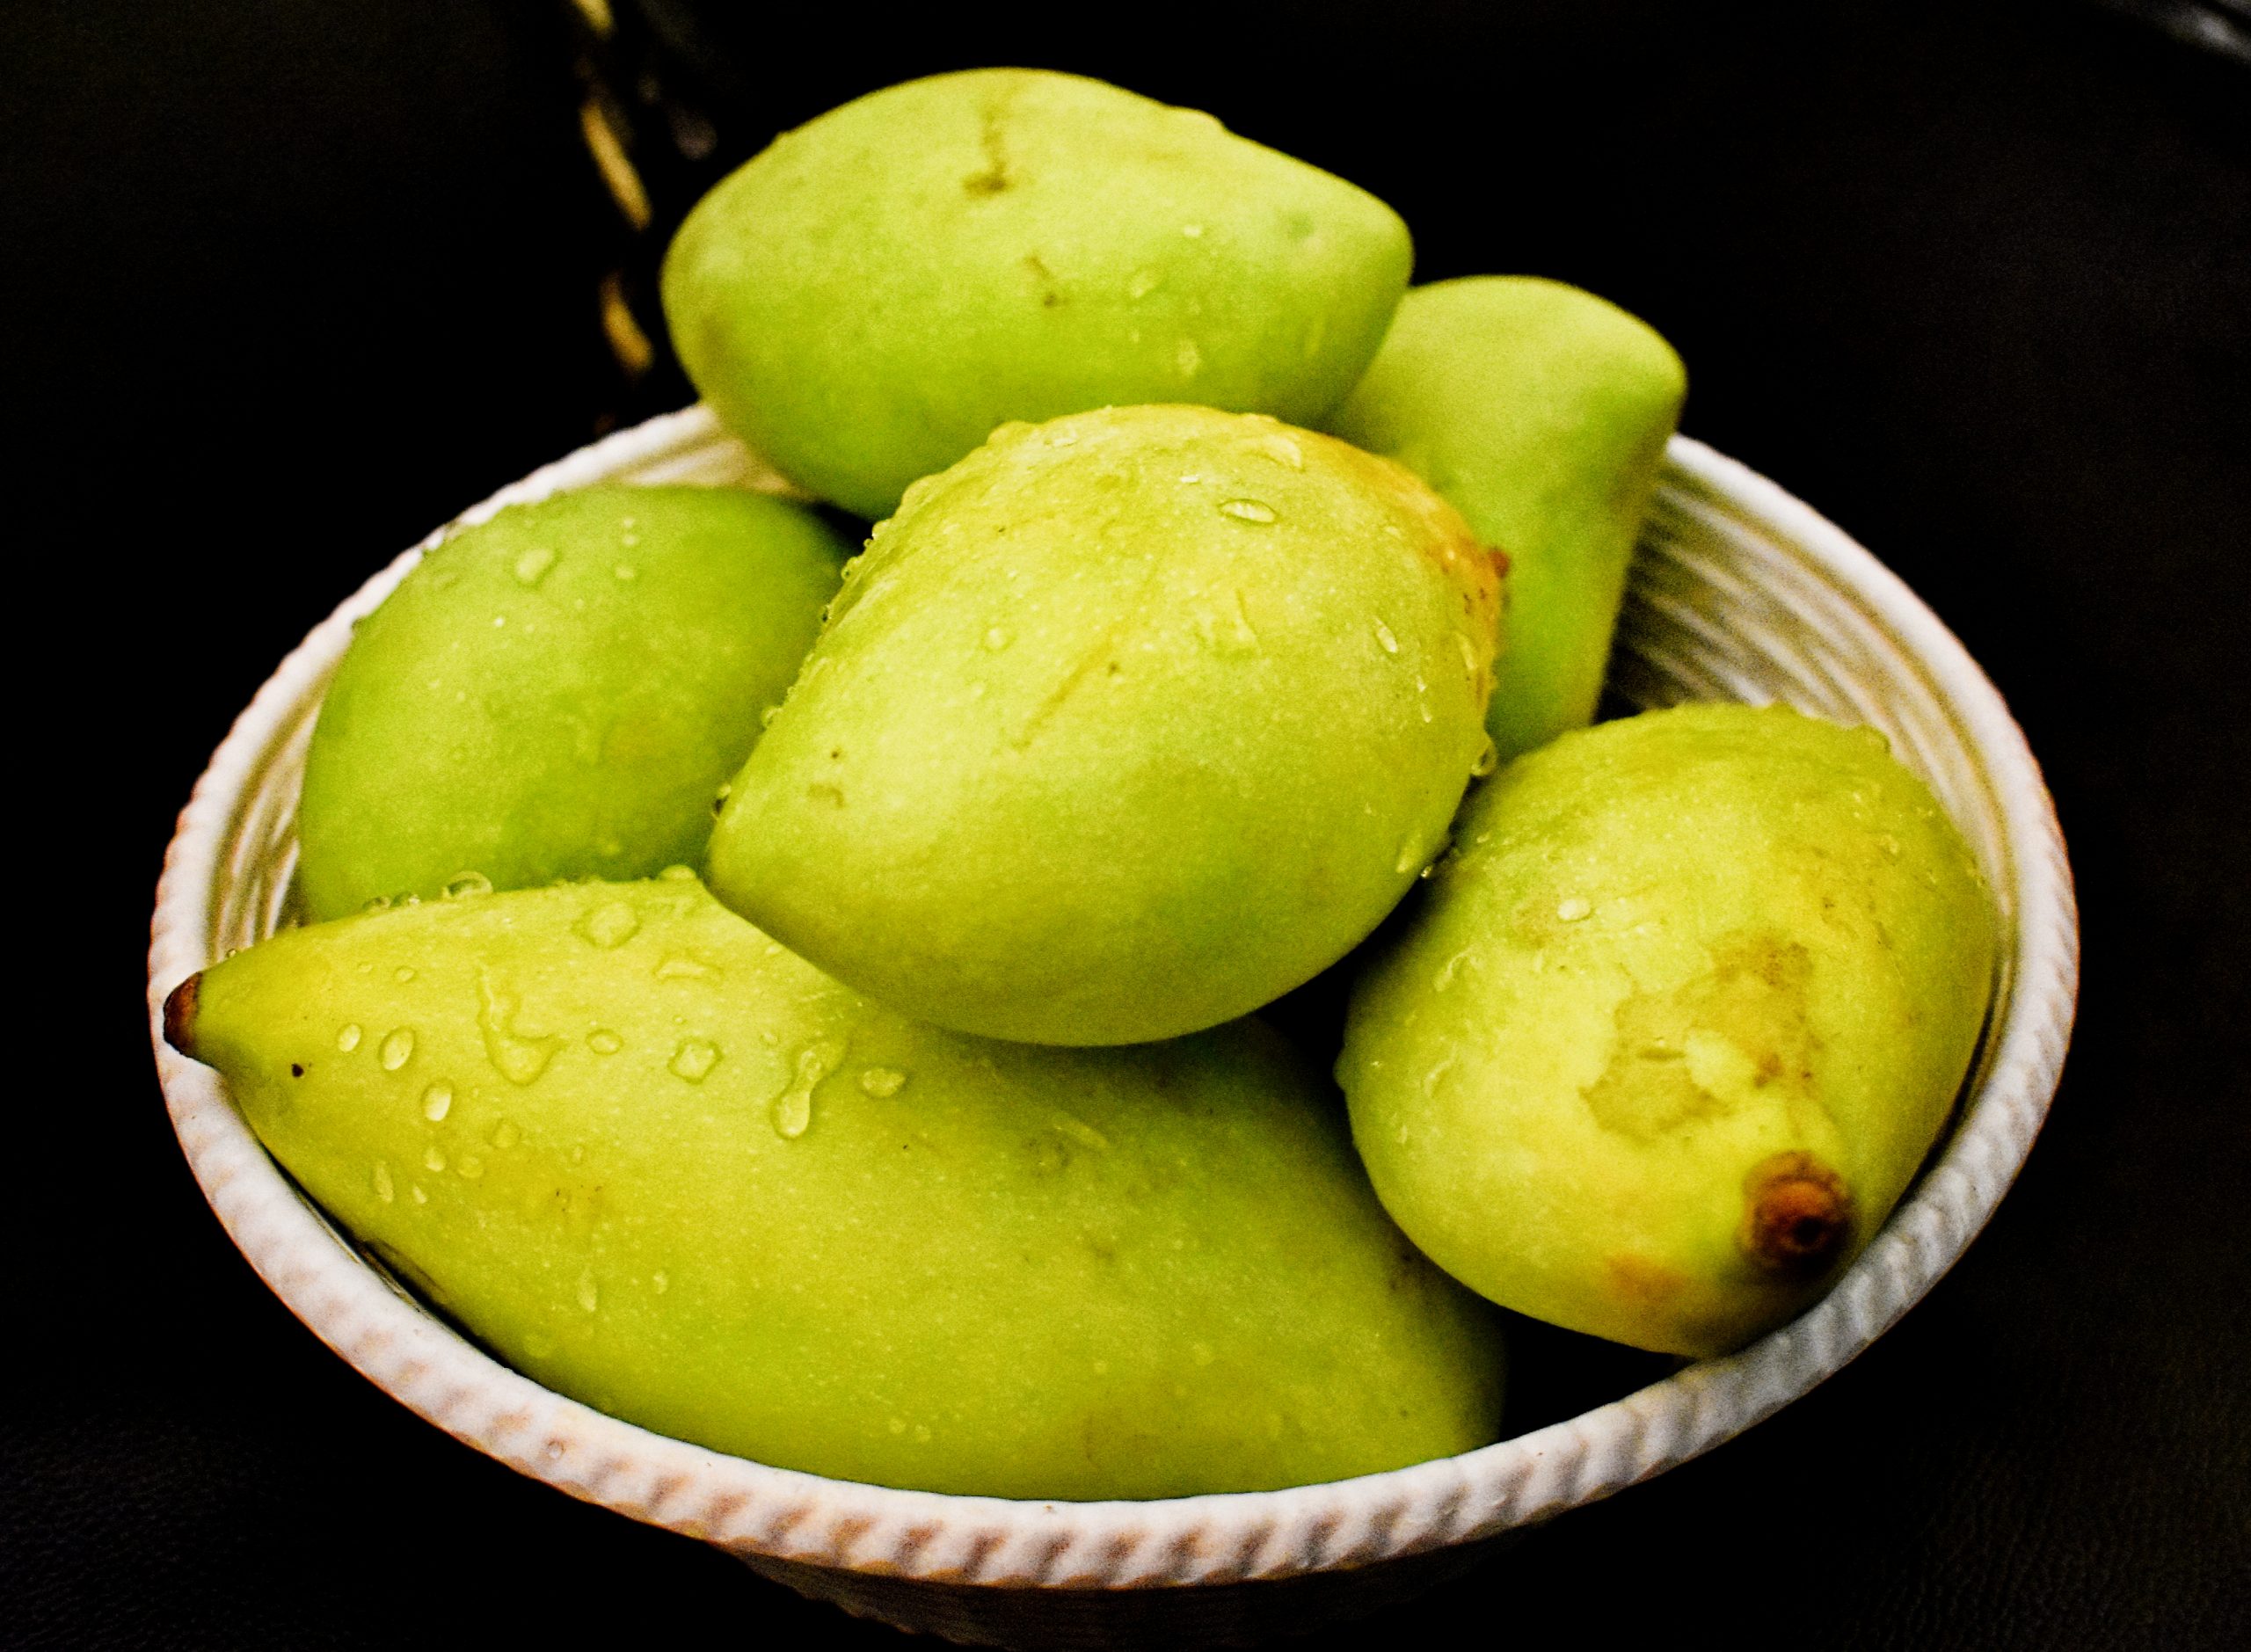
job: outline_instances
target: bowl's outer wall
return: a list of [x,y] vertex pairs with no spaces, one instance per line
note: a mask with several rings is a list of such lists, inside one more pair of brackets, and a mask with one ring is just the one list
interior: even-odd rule
[[[1820,1304],[1754,1344],[1568,1420],[1465,1455],[1339,1483],[1154,1503],[1048,1503],[951,1496],[835,1481],[717,1454],[609,1418],[510,1372],[425,1311],[336,1234],[265,1154],[214,1073],[162,1043],[161,1002],[179,980],[282,922],[294,861],[296,785],[319,696],[351,634],[441,532],[372,579],[292,652],[237,720],[183,811],[158,891],[148,978],[151,1034],[167,1104],[193,1171],[233,1241],[295,1314],[373,1382],[462,1441],[579,1497],[722,1545],[793,1585],[876,1616],[965,1639],[1085,1643],[1284,1629],[1305,1612],[1328,1618],[1348,1603],[1325,1590],[1194,1590],[1212,1610],[1152,1617],[1147,1596],[1104,1607],[1051,1592],[1224,1583],[1355,1570],[1369,1606],[1444,1573],[1387,1562],[1484,1540],[1609,1495],[1737,1435],[1839,1370],[1924,1294],[1965,1249],[2021,1168],[2055,1090],[2072,1023],[2077,982],[2077,917],[2062,838],[2036,762],[1996,690],[1940,622],[1864,549],[1782,490],[1697,442],[1677,437],[1635,563],[1612,673],[1613,691],[1642,706],[1711,697],[1772,702],[1883,729],[1962,826],[1996,891],[2007,936],[1987,1036],[1951,1135],[1875,1241]],[[780,478],[696,407],[623,432],[531,475],[462,518],[601,481],[750,486],[785,492]]]

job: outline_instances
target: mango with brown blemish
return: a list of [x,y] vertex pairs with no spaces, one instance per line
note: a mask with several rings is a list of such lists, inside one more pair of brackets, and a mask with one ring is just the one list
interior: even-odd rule
[[1561,1326],[1653,1350],[1708,1356],[1729,1350],[1796,1314],[1869,1241],[1907,1184],[1946,1120],[1979,1037],[1999,944],[1994,900],[1970,849],[1926,786],[1890,756],[1883,737],[1773,708],[1696,704],[1572,732],[1509,766],[1470,799],[1424,905],[1357,984],[1339,1067],[1359,1149],[1388,1210],[1428,1255],[1491,1300]]
[[1472,1449],[1495,1437],[1502,1375],[1495,1315],[1416,1254],[1379,1208],[1319,1084],[1274,1033],[1252,1022],[1147,1049],[1071,1052],[967,1039],[903,1019],[824,976],[720,906],[690,877],[441,899],[284,932],[212,967],[171,997],[169,1041],[217,1069],[266,1147],[329,1213],[499,1356],[554,1390],[672,1437],[813,1474],[939,1491],[1051,1498],[1163,1497],[1342,1478]]
[[1455,511],[1402,466],[1271,418],[1187,406],[1136,406],[1005,427],[962,462],[917,484],[855,564],[797,682],[732,786],[711,840],[709,876],[718,897],[820,967],[900,1011],[965,1032],[1055,1044],[1125,1044],[1184,1034],[1242,1015],[1314,976],[1366,936],[1437,855],[1471,774],[1490,760],[1482,722],[1496,644],[1496,570]]

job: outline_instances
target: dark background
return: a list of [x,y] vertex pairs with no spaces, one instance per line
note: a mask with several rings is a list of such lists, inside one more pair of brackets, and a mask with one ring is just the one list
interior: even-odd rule
[[[1559,1523],[1473,1577],[1333,1641],[1431,1634],[1458,1618],[1496,1642],[1560,1610],[1579,1640],[1788,1641],[1836,1648],[2240,1647],[2251,1616],[2251,1084],[2247,1084],[2246,626],[2251,593],[2251,67],[2102,9],[2066,0],[1916,4],[1204,4],[1082,12],[929,9],[921,25],[833,5],[718,41],[735,78],[671,81],[720,135],[709,170],[843,98],[910,74],[996,61],[1067,66],[1195,106],[1375,189],[1416,227],[1422,277],[1523,269],[1580,281],[1642,313],[1679,344],[1693,375],[1686,427],[1810,500],[1884,556],[1986,663],[2047,766],[2081,884],[2087,955],[2081,1022],[2051,1124],[1993,1225],[1931,1297],[1842,1376],[1718,1453]],[[298,637],[384,559],[462,507],[614,421],[686,399],[667,368],[623,374],[599,323],[598,283],[642,259],[580,145],[581,54],[564,0],[23,4],[0,6],[0,358],[12,438],[6,521],[17,740],[33,768],[12,790],[34,984],[9,1015],[5,1396],[0,1400],[0,1641],[20,1645],[275,1648],[586,1640],[722,1615],[751,1641],[891,1636],[799,1601],[715,1552],[574,1503],[455,1445],[352,1374],[266,1293],[210,1218],[170,1135],[147,1054],[141,996],[146,913],[172,815],[234,713]],[[661,150],[628,61],[603,63],[664,209],[707,173]]]

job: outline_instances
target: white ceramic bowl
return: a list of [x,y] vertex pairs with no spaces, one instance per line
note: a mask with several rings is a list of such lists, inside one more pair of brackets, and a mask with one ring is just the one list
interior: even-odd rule
[[[1416,1591],[1516,1531],[1660,1473],[1744,1430],[1842,1367],[1927,1292],[1970,1243],[2019,1170],[2054,1093],[2074,1010],[2078,930],[2065,848],[2036,765],[1998,694],[1955,638],[1899,581],[1841,531],[1771,484],[1695,441],[1678,438],[1635,564],[1612,687],[1638,705],[1714,698],[1773,702],[1882,729],[1963,826],[2000,898],[2007,935],[1989,1030],[1951,1134],[1875,1241],[1816,1307],[1736,1355],[1695,1365],[1614,1403],[1461,1456],[1334,1484],[1148,1503],[1058,1503],[945,1496],[837,1481],[722,1455],[609,1418],[513,1372],[432,1316],[330,1226],[265,1154],[215,1073],[163,1044],[161,1002],[190,972],[270,933],[283,913],[295,856],[294,819],[307,739],[354,620],[374,609],[435,538],[400,557],[310,634],[243,712],[183,811],[157,894],[148,1002],[163,1089],[189,1163],[225,1229],[275,1293],[327,1343],[388,1394],[468,1444],[572,1495],[718,1545],[800,1590],[904,1626],[1000,1644],[1123,1645],[1287,1634]],[[534,474],[463,516],[602,481],[785,487],[702,408],[617,433]]]

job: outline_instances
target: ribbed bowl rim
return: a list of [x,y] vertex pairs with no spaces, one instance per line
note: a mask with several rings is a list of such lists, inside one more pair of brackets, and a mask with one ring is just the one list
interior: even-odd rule
[[[1490,1536],[1599,1499],[1694,1458],[1772,1414],[1851,1361],[1932,1287],[1976,1236],[2023,1163],[2056,1089],[2074,1013],[2078,966],[2076,906],[2062,836],[2036,761],[2000,695],[1957,640],[1899,579],[1841,530],[1768,480],[1694,440],[1672,439],[1664,493],[1713,499],[1803,558],[1910,655],[1979,761],[1998,812],[1996,883],[2014,924],[2006,1001],[1950,1139],[1866,1251],[1816,1306],[1732,1357],[1701,1362],[1609,1404],[1468,1453],[1356,1479],[1279,1490],[1145,1502],[1058,1503],[942,1495],[827,1479],[711,1452],[616,1420],[535,1385],[466,1341],[400,1292],[343,1241],[266,1156],[213,1072],[175,1053],[161,1038],[162,1002],[175,985],[212,961],[221,913],[257,874],[243,838],[259,782],[294,735],[299,743],[355,620],[371,611],[446,528],[401,556],[308,634],[240,715],[182,811],[157,893],[149,973],[149,1029],[167,1107],[191,1168],[228,1234],[276,1295],[319,1337],[384,1392],[466,1444],[573,1496],[752,1555],[886,1576],[1009,1587],[1099,1589],[1229,1583],[1352,1567]],[[478,521],[504,506],[605,480],[722,481],[780,491],[783,485],[698,405],[616,433],[532,474],[456,520]],[[269,926],[279,888],[261,891]]]

